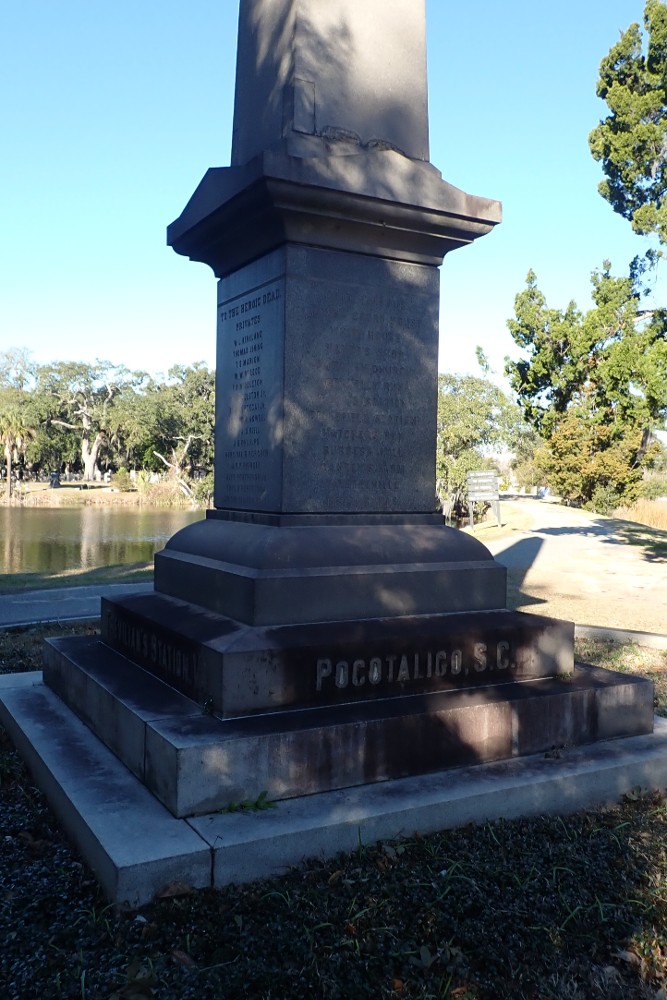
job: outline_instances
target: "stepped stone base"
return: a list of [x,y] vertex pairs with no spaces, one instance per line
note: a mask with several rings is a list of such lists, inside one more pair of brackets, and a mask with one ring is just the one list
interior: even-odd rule
[[634,788],[667,788],[667,720],[656,718],[654,733],[629,739],[608,741],[525,758],[480,765],[292,799],[258,814],[215,813],[177,820],[41,681],[41,673],[0,676],[0,723],[4,725],[71,838],[95,872],[110,901],[136,907],[148,903],[160,889],[177,879],[196,887],[215,887],[276,875],[308,858],[333,856],[378,841],[503,818],[573,812],[578,809],[615,802]]
[[248,625],[261,626],[370,619],[375,617],[470,612],[504,609],[506,602],[506,569],[496,562],[478,539],[423,517],[382,519],[347,517],[333,518],[313,516],[296,517],[248,515],[249,521],[237,520],[241,512],[208,511],[206,520],[195,522],[175,534],[155,557],[155,591],[189,602]]
[[102,636],[103,642],[217,715],[229,718],[257,713],[315,708],[522,681],[572,672],[574,664],[572,623],[509,611],[493,611],[476,614],[425,615],[264,627],[252,627],[181,600],[156,593],[102,600]]
[[254,799],[265,790],[272,799],[282,799],[551,750],[553,746],[584,744],[598,740],[651,732],[653,721],[653,689],[649,681],[581,665],[571,674],[525,681],[305,709],[300,708],[225,719],[206,713],[198,704],[93,637],[47,640],[44,675],[45,683],[70,707],[176,817],[212,812],[242,799]]

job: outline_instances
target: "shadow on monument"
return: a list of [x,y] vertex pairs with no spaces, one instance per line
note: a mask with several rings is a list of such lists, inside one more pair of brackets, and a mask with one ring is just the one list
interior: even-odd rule
[[[287,134],[290,153],[307,156],[317,142],[320,156],[325,146],[329,154],[356,150],[394,150],[406,156],[429,161],[428,129],[423,127],[426,122],[426,93],[420,93],[421,67],[411,74],[403,65],[391,65],[400,85],[369,87],[373,72],[368,63],[379,56],[371,45],[360,51],[359,30],[363,23],[355,10],[355,26],[344,2],[295,11],[290,0],[279,0],[270,16],[260,4],[248,4],[240,17],[248,17],[239,33],[236,91],[239,113],[235,115],[231,166],[242,165],[255,155],[280,143]],[[334,175],[361,189],[367,180],[368,164],[355,162],[355,156],[335,156],[327,165]],[[397,193],[390,177],[383,175],[376,194],[393,200]],[[402,45],[410,47],[410,23],[399,23],[393,27],[402,27]],[[369,20],[366,32],[369,41],[377,41],[377,27]],[[377,67],[385,77],[387,73],[387,52],[384,51]],[[292,63],[291,36],[298,33],[296,59]],[[385,44],[392,33],[386,24],[381,31]],[[254,67],[251,81],[243,77],[244,68]],[[404,147],[388,138],[405,135]],[[397,15],[389,9],[384,17],[396,21]],[[359,94],[367,94],[367,100],[359,100]],[[279,133],[275,123],[283,123]],[[421,119],[420,127],[415,130],[415,123]]]
[[[429,444],[435,432],[437,385],[436,357],[431,340],[431,331],[437,328],[438,304],[422,274],[405,271],[399,288],[395,282],[395,265],[378,258],[367,275],[361,268],[343,270],[342,261],[327,271],[326,282],[293,278],[294,296],[289,314],[291,322],[286,333],[286,377],[282,386],[283,406],[277,401],[267,414],[268,434],[273,452],[284,453],[284,468],[303,467],[295,472],[300,494],[292,500],[302,509],[318,511],[323,496],[336,496],[339,513],[359,514],[367,500],[369,475],[378,483],[374,495],[390,506],[401,479],[411,474],[402,457],[409,443],[413,468],[430,469]],[[378,349],[379,332],[369,325],[369,315],[379,315],[390,306],[393,328],[382,357]],[[323,296],[326,300],[327,324],[311,321],[320,314]],[[362,405],[364,420],[351,427],[350,416]],[[424,317],[418,326],[413,319],[417,311]],[[351,328],[360,331],[355,339],[348,335]]]

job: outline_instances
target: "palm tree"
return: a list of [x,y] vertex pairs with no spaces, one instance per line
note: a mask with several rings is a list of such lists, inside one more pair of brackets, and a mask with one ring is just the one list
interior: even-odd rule
[[0,398],[0,440],[4,453],[6,465],[6,499],[10,501],[12,493],[12,462],[17,461],[20,453],[25,450],[27,443],[35,433],[29,422],[26,407],[27,400],[25,394],[20,390],[5,390]]

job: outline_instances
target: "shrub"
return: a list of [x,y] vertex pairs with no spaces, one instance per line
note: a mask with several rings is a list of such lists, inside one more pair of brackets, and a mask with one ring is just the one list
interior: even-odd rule
[[609,484],[595,486],[591,499],[584,505],[585,509],[598,514],[610,515],[615,511],[619,504],[620,498],[619,494],[613,486]]
[[194,498],[197,504],[204,507],[209,507],[213,498],[214,486],[214,475],[212,471],[201,479],[196,481],[193,485]]
[[111,483],[114,488],[121,492],[128,492],[134,490],[135,487],[128,471],[125,467],[120,467],[111,479]]

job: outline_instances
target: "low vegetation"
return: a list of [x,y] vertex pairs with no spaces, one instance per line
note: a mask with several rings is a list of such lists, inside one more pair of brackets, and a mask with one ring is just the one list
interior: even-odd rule
[[576,639],[576,654],[579,660],[598,666],[647,678],[653,681],[654,687],[656,714],[667,717],[667,650],[643,647],[633,643],[620,644],[605,640]]
[[651,500],[642,498],[636,501],[632,506],[619,508],[614,512],[614,516],[620,519],[633,522],[660,530],[667,530],[667,502]]
[[[560,817],[505,821],[359,848],[354,853],[311,863],[275,879],[213,891],[194,891],[181,882],[165,886],[154,902],[137,913],[108,905],[67,841],[4,732],[0,730],[0,985],[7,1000],[43,997],[94,1000],[179,1000],[233,997],[279,1000],[302,997],[494,1000],[665,1000],[667,979],[667,799],[659,793],[637,791],[617,807]],[[590,660],[655,678],[659,710],[667,711],[667,653],[589,642],[579,644],[578,654]],[[54,626],[0,632],[0,672],[39,669],[41,640]],[[62,628],[61,635],[93,628],[87,625]]]

